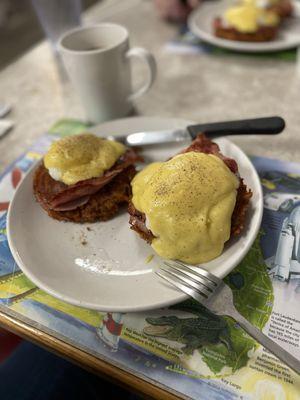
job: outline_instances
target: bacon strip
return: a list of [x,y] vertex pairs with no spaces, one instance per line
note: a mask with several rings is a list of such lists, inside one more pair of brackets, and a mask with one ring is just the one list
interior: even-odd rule
[[265,42],[270,41],[274,39],[278,31],[278,26],[266,26],[260,25],[256,31],[252,33],[238,31],[236,28],[224,25],[222,18],[217,17],[213,22],[213,27],[215,35],[216,36],[224,39],[236,41],[251,42]]
[[134,206],[132,202],[130,202],[128,208],[128,212],[130,215],[129,223],[130,223],[132,229],[139,233],[140,236],[146,241],[150,244],[155,237],[152,233],[146,226],[146,217],[144,213],[138,211]]
[[235,208],[234,208],[231,220],[231,235],[237,236],[241,233],[244,228],[246,218],[246,214],[249,207],[250,199],[253,194],[251,190],[247,188],[242,178],[240,178],[240,184],[237,193]]
[[[236,202],[231,221],[231,235],[235,236],[240,234],[244,227],[246,215],[252,193],[250,189],[244,184],[243,179],[239,177],[238,171],[238,166],[235,160],[224,156],[220,151],[219,146],[208,138],[203,134],[199,134],[196,139],[192,142],[190,146],[183,150],[181,154],[193,151],[194,152],[200,152],[208,154],[212,154],[223,160],[223,161],[232,172],[238,176],[240,180],[240,184],[237,193]],[[155,237],[151,231],[145,225],[146,218],[145,214],[137,210],[130,201],[128,209],[130,216],[129,224],[131,225],[131,229],[135,230],[140,236],[150,244]]]
[[238,166],[235,160],[227,157],[222,154],[218,145],[214,142],[213,142],[203,134],[199,134],[196,139],[192,142],[190,146],[183,150],[181,153],[185,153],[193,151],[194,152],[201,152],[207,154],[212,154],[220,158],[234,174],[238,174]]
[[81,181],[73,185],[66,185],[62,182],[54,180],[49,174],[47,169],[42,165],[36,170],[34,182],[34,189],[37,199],[50,210],[59,211],[73,210],[88,202],[91,195],[96,193],[129,166],[140,160],[140,158],[133,149],[128,149],[124,155],[109,169],[102,176]]

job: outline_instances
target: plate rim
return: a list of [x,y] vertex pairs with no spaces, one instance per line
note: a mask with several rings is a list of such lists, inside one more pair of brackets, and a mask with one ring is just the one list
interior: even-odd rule
[[[11,200],[7,214],[7,235],[9,247],[14,259],[21,270],[34,284],[47,293],[61,300],[76,306],[98,311],[125,312],[132,312],[147,311],[164,307],[186,300],[189,296],[183,293],[178,290],[178,295],[174,301],[167,300],[163,301],[157,301],[153,306],[153,304],[131,307],[133,306],[100,306],[94,303],[78,300],[74,297],[62,294],[41,281],[23,262],[14,243],[13,234],[12,236],[11,229],[12,224],[11,222],[15,199],[17,193],[36,167],[40,160],[38,160],[28,170],[15,192],[12,200]],[[225,138],[222,138],[222,141],[227,142],[236,150],[242,153],[244,157],[248,160],[252,167],[253,176],[256,181],[256,186],[259,191],[258,196],[259,202],[259,206],[256,211],[258,215],[258,221],[256,226],[251,230],[251,239],[245,248],[241,253],[232,269],[243,259],[251,247],[260,229],[263,212],[263,195],[260,180],[257,172],[253,164],[250,159],[239,146]],[[184,119],[167,117],[151,117],[145,116],[145,118],[153,120],[176,120],[184,122],[192,122]],[[113,123],[117,121],[121,122],[136,119],[136,117],[129,117],[105,122],[105,124]],[[99,124],[92,128],[94,132],[103,124]],[[142,121],[144,116],[137,117]],[[231,271],[225,273],[224,277]]]

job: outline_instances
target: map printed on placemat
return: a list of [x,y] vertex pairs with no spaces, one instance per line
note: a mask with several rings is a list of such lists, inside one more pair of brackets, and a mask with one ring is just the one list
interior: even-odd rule
[[[138,313],[123,314],[115,313],[102,313],[73,306],[56,299],[41,290],[28,280],[15,263],[8,246],[6,234],[6,218],[8,205],[18,184],[26,172],[59,135],[77,134],[88,128],[79,121],[62,120],[58,123],[3,174],[0,180],[0,310],[36,324],[41,329],[98,357],[109,361],[139,375],[143,375],[194,399],[267,399],[292,400],[300,398],[300,378],[272,356],[253,340],[230,318],[216,316],[192,299],[164,309]],[[233,290],[235,304],[238,310],[256,326],[297,357],[300,357],[299,343],[300,335],[299,307],[300,289],[300,165],[262,158],[253,157],[253,161],[262,179],[265,208],[261,232],[247,255],[225,280]]]

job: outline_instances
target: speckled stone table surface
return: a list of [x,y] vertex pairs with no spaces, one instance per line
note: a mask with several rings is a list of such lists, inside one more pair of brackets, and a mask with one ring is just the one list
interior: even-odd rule
[[[294,161],[300,161],[300,135],[298,131],[300,123],[300,75],[295,62],[283,61],[235,55],[192,54],[188,55],[169,53],[165,48],[165,43],[176,35],[176,27],[168,24],[158,18],[151,2],[146,0],[106,0],[90,9],[85,18],[86,23],[105,21],[117,22],[126,26],[130,32],[132,45],[142,46],[152,51],[156,58],[158,66],[158,77],[151,91],[136,103],[138,114],[150,116],[173,116],[203,122],[273,115],[277,114],[285,118],[287,126],[283,135],[270,138],[262,137],[236,138],[232,139],[248,153]],[[0,73],[0,101],[10,103],[14,109],[10,116],[15,122],[15,128],[0,141],[0,170],[10,163],[31,144],[57,120],[64,117],[85,118],[78,99],[63,74],[48,44],[44,42],[35,47]],[[136,66],[134,70],[136,80],[142,79],[144,70]]]

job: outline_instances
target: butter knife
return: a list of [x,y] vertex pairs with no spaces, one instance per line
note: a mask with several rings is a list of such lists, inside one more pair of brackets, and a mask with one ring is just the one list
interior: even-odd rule
[[285,126],[285,122],[282,117],[274,116],[272,117],[258,118],[252,119],[221,122],[213,123],[199,124],[188,126],[184,129],[174,129],[153,131],[135,132],[128,135],[120,136],[108,136],[109,139],[118,141],[130,146],[135,146],[156,145],[160,144],[185,141],[190,140],[194,140],[199,133],[204,133],[211,139],[222,136],[237,135],[272,135],[281,133]]

